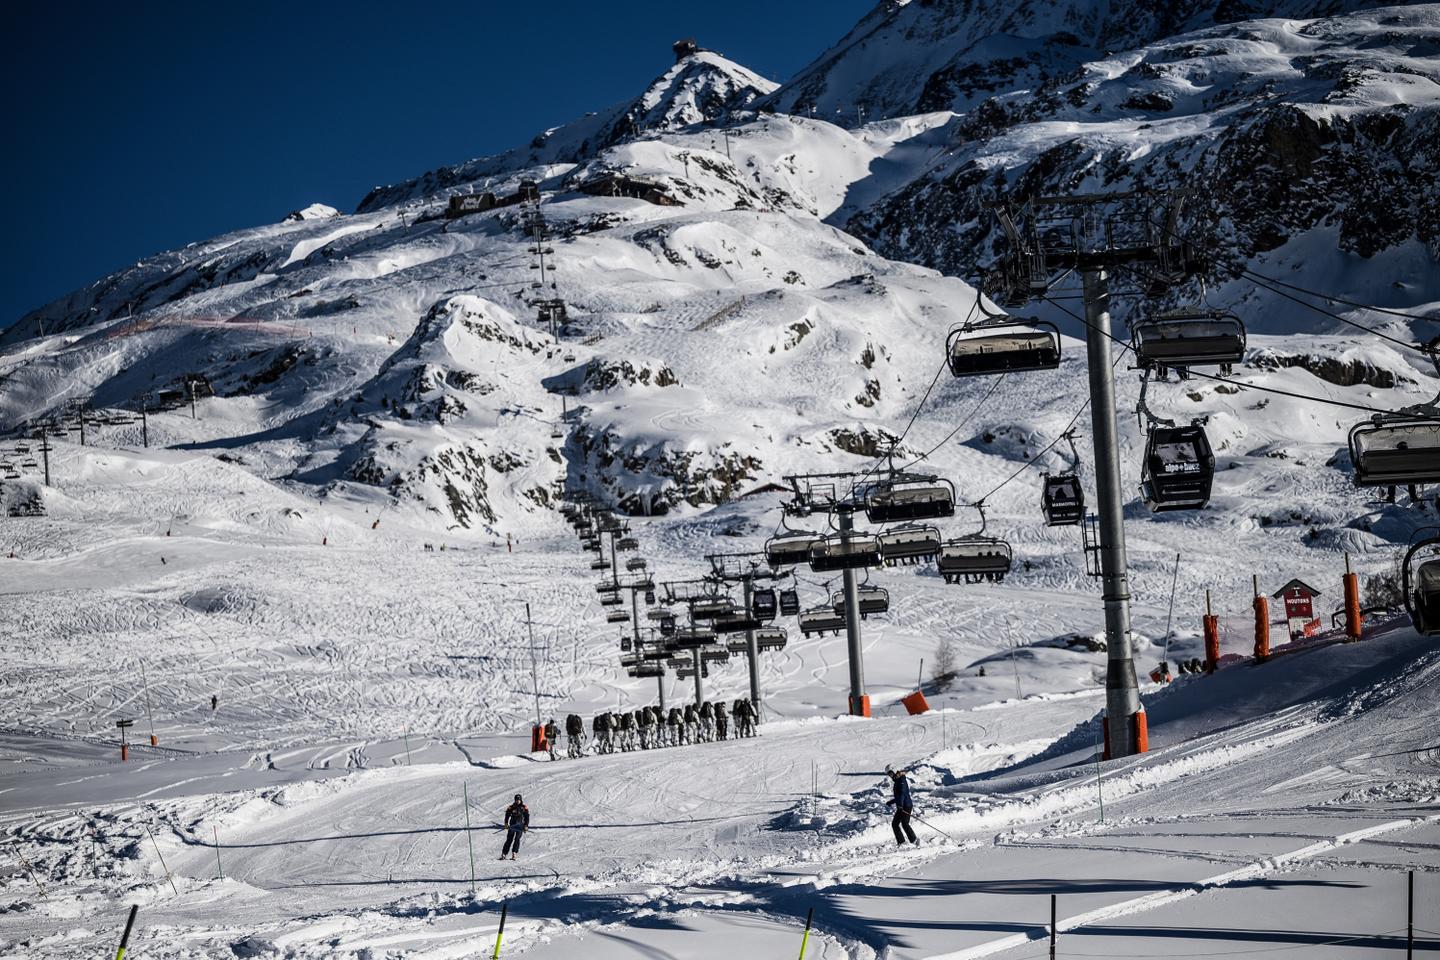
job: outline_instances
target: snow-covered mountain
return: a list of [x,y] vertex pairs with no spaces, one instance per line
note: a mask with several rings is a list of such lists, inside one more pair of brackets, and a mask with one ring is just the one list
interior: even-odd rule
[[[150,397],[204,383],[206,416],[162,433],[314,494],[414,513],[416,520],[459,529],[549,529],[554,481],[591,488],[636,514],[723,503],[792,471],[863,463],[903,431],[940,357],[945,329],[974,310],[972,278],[994,253],[995,232],[984,206],[999,195],[1137,186],[1200,186],[1210,204],[1204,225],[1218,280],[1255,265],[1360,301],[1417,309],[1438,299],[1436,172],[1440,6],[1418,5],[1367,10],[1287,1],[1255,8],[1224,4],[1175,12],[1162,5],[883,3],[834,49],[781,88],[709,51],[685,52],[638,97],[541,134],[530,144],[373,190],[350,216],[316,204],[282,220],[155,255],[33,312],[5,331],[0,417],[15,427],[36,422],[72,401],[135,410]],[[1385,406],[1417,402],[1434,373],[1417,358],[1353,339],[1258,345],[1282,356],[1260,378],[1363,366],[1363,382],[1396,384]],[[1255,333],[1338,333],[1340,323],[1236,281],[1210,290],[1211,303],[1247,309]],[[518,191],[534,181],[550,231],[545,290]],[[945,434],[947,407],[974,400],[974,385],[944,381],[915,431]],[[936,450],[937,467],[973,473],[972,454],[1007,468],[1028,446],[1002,454],[992,445]],[[551,339],[532,304],[553,295],[564,297],[573,323],[563,343]],[[975,433],[1042,437],[1066,418],[978,423]],[[838,102],[868,102],[874,122],[850,129],[825,115]],[[1001,42],[1064,53],[1009,58],[1013,71],[979,60]],[[1007,383],[988,410],[1034,411],[1027,389]],[[488,210],[448,218],[450,198],[489,193]],[[1399,317],[1356,313],[1367,324],[1418,337]],[[1064,408],[1078,397],[1073,379],[1045,392]],[[989,78],[958,93],[935,77]],[[1204,395],[1195,411],[1219,416],[1223,395]]]

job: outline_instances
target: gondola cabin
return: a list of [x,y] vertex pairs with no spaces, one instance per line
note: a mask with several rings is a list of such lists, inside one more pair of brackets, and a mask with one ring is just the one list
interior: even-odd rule
[[1152,513],[1203,508],[1209,500],[1215,471],[1215,459],[1203,427],[1191,425],[1178,427],[1156,427],[1151,429],[1147,443],[1140,490],[1145,503]]
[[1378,416],[1352,428],[1348,437],[1355,484],[1360,487],[1421,485],[1440,482],[1440,420],[1401,416]]
[[814,544],[822,539],[821,535],[808,531],[788,531],[769,539],[764,547],[767,563],[773,568],[793,565],[808,562],[811,548]]
[[1060,333],[1054,325],[1038,321],[1024,321],[965,326],[952,332],[947,341],[948,363],[954,377],[980,376],[1056,369],[1060,362]]
[[937,527],[926,525],[906,525],[879,534],[880,548],[885,565],[913,564],[931,560],[938,554],[941,544],[941,535]]
[[1405,605],[1416,631],[1429,636],[1440,636],[1440,536],[1432,536],[1411,547],[1403,560],[1402,585]]
[[1136,323],[1132,332],[1133,347],[1140,366],[1156,365],[1182,369],[1196,366],[1231,365],[1243,361],[1246,344],[1246,332],[1243,322],[1233,315],[1214,313],[1174,314]]
[[777,598],[775,590],[768,588],[760,588],[753,591],[751,599],[751,614],[756,620],[767,621],[775,619],[777,612]]
[[865,501],[866,517],[872,523],[887,523],[946,518],[954,515],[955,509],[953,486],[944,481],[902,479],[881,480],[868,492]]
[[985,582],[1000,583],[1009,572],[1012,564],[1013,552],[1009,544],[996,538],[973,536],[946,542],[942,547],[937,562],[938,569],[946,583],[953,584],[963,582],[969,584]]
[[1085,507],[1083,489],[1077,476],[1072,473],[1044,477],[1042,493],[1042,510],[1048,526],[1063,526],[1078,525],[1084,517]]
[[847,543],[840,535],[825,538],[812,545],[809,556],[810,568],[816,572],[828,572],[862,568],[881,565],[882,560],[878,539],[872,535],[853,534]]
[[781,590],[778,596],[779,613],[784,616],[797,616],[800,611],[800,602],[797,590]]

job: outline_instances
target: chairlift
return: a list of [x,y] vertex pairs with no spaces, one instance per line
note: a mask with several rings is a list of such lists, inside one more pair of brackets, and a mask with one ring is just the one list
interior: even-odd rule
[[33,459],[27,459],[21,463],[21,467],[27,469],[34,469],[39,466],[38,462]]
[[593,571],[601,571],[609,569],[610,563],[602,557],[591,561],[590,568]]
[[4,478],[8,480],[20,479],[21,475],[12,468],[4,474]]
[[658,622],[663,621],[668,619],[673,621],[674,615],[668,608],[657,607],[647,611],[646,616],[648,620]]
[[808,562],[812,545],[824,539],[821,534],[810,531],[787,531],[770,538],[764,547],[767,563],[773,568]]
[[626,567],[627,571],[634,572],[646,570],[647,562],[643,557],[634,557],[626,560]]
[[805,611],[799,614],[798,623],[802,635],[807,637],[813,634],[837,633],[846,628],[847,621],[843,612],[839,613],[829,606],[824,606]]
[[664,666],[658,663],[647,663],[630,669],[628,672],[631,677],[638,678],[652,678],[664,676]]
[[664,660],[670,656],[670,652],[666,650],[658,648],[651,648],[643,651],[641,655],[643,660],[652,662]]
[[26,444],[17,444],[14,448],[15,453],[19,455],[25,455],[31,453],[31,447]]
[[678,628],[676,619],[672,616],[660,620],[658,625],[660,634],[664,637],[673,637],[676,633]]
[[726,642],[726,649],[730,652],[744,654],[748,653],[748,639],[732,639]]
[[778,598],[779,613],[784,616],[797,616],[800,612],[800,602],[797,590],[791,589],[789,590],[780,590]]
[[1350,430],[1348,441],[1353,468],[1354,482],[1357,487],[1398,486],[1440,483],[1440,420],[1405,414],[1377,415]]
[[715,617],[711,622],[711,626],[716,634],[730,634],[746,632],[757,629],[762,625],[760,621],[752,616],[748,616],[739,611]]
[[728,597],[722,596],[704,598],[694,601],[691,606],[691,619],[711,619],[730,615],[735,612],[735,603]]
[[1194,366],[1231,365],[1243,361],[1246,344],[1246,330],[1242,321],[1232,313],[1192,310],[1169,313],[1136,323],[1132,329],[1133,350],[1140,365],[1184,369]]
[[878,538],[885,566],[893,566],[903,563],[912,564],[933,559],[939,552],[941,541],[940,531],[934,525],[908,524],[881,533]]
[[605,607],[618,607],[624,602],[618,593],[608,593],[602,595],[598,601],[600,606]]
[[[1428,636],[1440,636],[1440,534],[1431,529],[1428,536],[1413,543],[1407,552],[1402,565],[1402,587],[1405,606],[1417,631]],[[1427,551],[1429,556],[1417,563],[1417,558]]]
[[947,541],[943,545],[937,561],[939,571],[947,584],[961,583],[974,584],[984,582],[1001,583],[1010,570],[1014,553],[1008,543],[998,538],[975,534],[969,536]]
[[629,614],[622,609],[610,611],[606,616],[606,622],[611,624],[628,623],[630,619]]
[[817,540],[810,548],[809,560],[811,569],[816,572],[830,572],[881,565],[882,559],[878,538],[868,534],[851,534],[848,541],[840,534]]
[[656,592],[652,589],[646,589],[644,596],[644,599],[647,606],[656,604]]
[[710,650],[701,650],[701,658],[702,664],[726,662],[730,657],[729,647]]
[[784,627],[772,626],[756,631],[755,638],[758,649],[765,651],[783,650],[787,644],[788,634]]
[[876,483],[866,492],[865,502],[867,519],[872,523],[885,523],[946,518],[954,515],[955,507],[954,485],[948,481],[937,478],[898,473]]
[[952,331],[947,339],[947,358],[953,377],[963,377],[1057,369],[1061,358],[1060,335],[1057,327],[1049,322],[1003,316],[999,318],[964,325]]
[[681,649],[693,649],[705,646],[715,641],[716,635],[714,631],[706,626],[693,624],[675,627],[673,642],[675,647]]
[[[622,637],[620,641],[620,648],[623,653],[631,653],[633,644],[632,638],[626,637]],[[640,658],[638,654],[634,654],[629,657],[621,657],[622,664],[628,666],[638,664]],[[634,661],[629,663],[626,661]]]
[[565,435],[558,425],[552,427],[550,434],[551,439],[563,439]]
[[620,537],[615,544],[615,550],[623,552],[638,550],[639,546],[638,539],[631,537]]
[[1073,473],[1043,476],[1042,509],[1047,525],[1052,527],[1078,525],[1083,519],[1085,511],[1084,493],[1079,477]]
[[1186,426],[1150,426],[1140,485],[1141,496],[1152,513],[1203,508],[1209,500],[1215,471],[1215,458],[1203,427],[1196,423]]
[[[881,587],[866,585],[857,586],[857,603],[861,617],[865,619],[872,614],[883,614],[888,612],[890,604],[888,591]],[[831,594],[831,605],[837,614],[844,615],[845,607],[845,592],[841,590]]]
[[776,591],[771,588],[758,588],[753,591],[751,599],[751,615],[758,621],[770,621],[775,619],[777,611],[777,600]]

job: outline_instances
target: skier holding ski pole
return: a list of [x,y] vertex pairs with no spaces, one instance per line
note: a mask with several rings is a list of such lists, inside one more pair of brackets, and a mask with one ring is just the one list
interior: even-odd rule
[[904,771],[887,764],[886,771],[892,782],[892,798],[887,801],[887,806],[895,806],[895,811],[892,821],[892,828],[898,845],[903,846],[907,839],[915,845],[919,844],[918,838],[909,823],[913,812],[913,800],[908,779]]

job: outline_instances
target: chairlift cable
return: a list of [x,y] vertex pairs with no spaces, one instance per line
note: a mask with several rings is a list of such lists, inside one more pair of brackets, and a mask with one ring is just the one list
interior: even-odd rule
[[1423,317],[1397,310],[1364,304],[1342,297],[1312,290],[1246,269],[1242,273],[1252,279],[1261,280],[1311,295],[1318,298],[1374,312],[1408,319],[1434,323],[1440,323],[1440,316]]
[[[1393,415],[1396,411],[1305,394],[1260,385],[1209,374],[1190,368],[1189,375],[1228,384],[1238,389],[1260,391],[1345,408],[1383,415]],[[1127,349],[1131,349],[1131,344],[1112,333],[1101,331],[1084,318],[1060,304],[1046,297],[1042,298],[1088,328],[1096,330]]]
[[975,406],[956,426],[948,435],[932,448],[905,465],[900,469],[905,470],[925,460],[956,436],[981,409],[1009,373],[1005,373],[993,379],[990,388]]
[[[1356,328],[1364,332],[1402,347],[1429,355],[1433,352],[1425,346],[1392,336],[1299,298],[1282,290],[1270,285],[1258,275],[1247,271],[1241,274],[1253,284],[1318,313]],[[1410,317],[1410,319],[1424,320],[1429,318]],[[1311,296],[1324,297],[1325,295],[1312,293]],[[1362,307],[1362,309],[1376,309]]]

